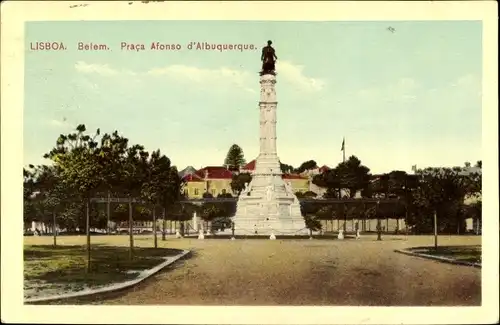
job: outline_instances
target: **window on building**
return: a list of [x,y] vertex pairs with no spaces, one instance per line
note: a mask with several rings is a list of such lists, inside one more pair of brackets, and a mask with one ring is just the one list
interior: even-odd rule
[[184,194],[185,196],[189,196],[189,190],[188,189],[184,189]]
[[199,191],[196,187],[194,190],[194,195],[199,195]]

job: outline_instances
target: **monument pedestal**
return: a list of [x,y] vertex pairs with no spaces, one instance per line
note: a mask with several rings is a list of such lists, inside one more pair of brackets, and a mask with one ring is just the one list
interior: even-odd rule
[[263,74],[260,78],[261,89],[260,114],[260,153],[256,160],[256,165],[252,175],[252,180],[241,193],[238,199],[234,221],[234,234],[239,235],[295,235],[307,235],[308,231],[301,213],[299,201],[293,192],[291,185],[286,183],[283,179],[276,147],[276,110],[277,106],[275,90],[276,74]]

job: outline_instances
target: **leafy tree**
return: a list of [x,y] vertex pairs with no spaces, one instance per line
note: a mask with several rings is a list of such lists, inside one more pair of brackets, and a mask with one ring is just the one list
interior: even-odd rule
[[335,168],[337,176],[340,181],[341,187],[349,191],[349,197],[352,198],[355,196],[358,190],[363,190],[369,185],[371,176],[370,177],[369,168],[361,164],[361,162],[356,156],[352,156],[346,161],[341,163]]
[[317,163],[313,160],[309,160],[304,162],[294,171],[299,174],[305,171],[317,168]]
[[303,197],[306,198],[313,198],[317,197],[317,193],[316,193],[312,191],[307,191],[303,193]]
[[337,167],[325,171],[321,174],[314,176],[312,182],[316,185],[327,189],[324,198],[341,198],[341,190],[347,190],[350,198],[353,198],[359,190],[364,191],[366,196],[366,190],[370,185],[370,177],[369,168],[361,164],[361,162],[356,156],[351,156],[347,161],[340,163]]
[[239,171],[240,168],[246,164],[245,158],[244,157],[243,150],[237,144],[233,144],[230,148],[227,154],[225,159],[224,164],[229,170],[234,171]]
[[122,164],[118,174],[116,176],[121,182],[121,188],[123,193],[129,200],[128,204],[129,208],[129,245],[130,243],[129,252],[129,258],[133,259],[133,249],[134,245],[133,234],[133,199],[141,197],[142,188],[148,176],[148,163],[149,153],[145,151],[143,145],[134,145],[126,149],[124,157],[122,157]]
[[87,220],[86,224],[87,236],[87,271],[90,271],[90,200],[93,195],[103,184],[103,167],[100,149],[95,139],[100,133],[99,128],[93,137],[85,133],[86,131],[85,125],[77,125],[75,132],[65,135],[60,135],[56,142],[56,146],[48,153],[43,156],[52,160],[54,164],[60,171],[61,179],[64,187],[72,193],[79,193],[79,196],[86,202],[87,208]]
[[246,182],[247,183],[251,183],[252,177],[250,173],[239,173],[237,174],[233,174],[232,179],[230,186],[233,193],[239,196],[241,192],[245,187]]
[[293,166],[286,164],[280,162],[280,168],[282,173],[288,174],[293,173],[295,169],[294,168]]
[[[219,205],[220,210],[223,217],[231,217],[235,214],[236,210],[236,206],[235,202],[220,202]],[[229,193],[222,193],[217,196],[217,197],[222,199],[226,198],[232,198],[233,196]]]
[[[152,153],[147,165],[147,179],[142,188],[142,197],[154,207],[151,211],[153,215],[154,235],[154,245],[157,249],[156,220],[156,206],[160,206],[165,210],[178,199],[180,192],[180,178],[173,173],[177,175],[175,167],[172,167],[169,159],[165,155],[161,155],[160,150],[157,150]],[[166,223],[165,212],[164,214],[163,223],[164,221],[163,230],[166,228],[165,221]],[[165,240],[165,230],[162,233],[162,239]]]
[[43,222],[51,226],[54,238],[53,245],[56,246],[57,242],[56,243],[57,232],[56,227],[57,225],[56,216],[62,209],[68,198],[68,193],[63,186],[60,174],[60,170],[55,166],[49,166],[43,165],[36,168],[36,179],[34,184],[35,188],[38,193],[36,197],[37,206]]
[[315,185],[328,189],[324,195],[325,198],[340,198],[340,192],[342,185],[341,181],[342,181],[337,168],[336,168],[325,171],[321,174],[314,176],[312,181]]
[[35,219],[36,210],[34,204],[34,198],[37,193],[35,187],[35,173],[33,165],[29,165],[29,168],[23,168],[23,202],[24,206],[23,211],[23,218],[24,224],[34,221]]
[[438,227],[440,232],[453,232],[464,227],[463,222],[463,214],[461,210],[465,197],[469,190],[470,186],[470,178],[460,174],[460,169],[442,168],[425,168],[427,169],[417,171],[419,178],[419,185],[413,193],[413,200],[412,205],[414,210],[410,218],[409,223],[418,233],[431,232],[433,228],[433,214],[437,213]]
[[304,216],[304,219],[306,227],[308,228],[310,232],[310,236],[312,236],[312,232],[314,231],[318,231],[322,229],[322,225],[318,217],[308,214]]
[[204,192],[202,196],[204,199],[210,199],[215,197],[209,192]]
[[368,183],[366,187],[361,190],[361,197],[364,198],[371,198],[373,197],[375,193],[375,189],[373,184],[372,183]]

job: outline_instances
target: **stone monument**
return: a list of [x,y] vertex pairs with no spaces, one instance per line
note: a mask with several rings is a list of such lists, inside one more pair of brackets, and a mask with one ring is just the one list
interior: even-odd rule
[[262,69],[260,73],[260,100],[259,104],[260,116],[260,150],[250,184],[246,184],[238,199],[234,220],[234,233],[238,235],[290,235],[307,235],[308,231],[305,226],[305,222],[301,214],[299,201],[294,194],[291,185],[283,181],[276,143],[277,103],[275,86],[276,82],[275,63],[277,57],[274,50],[271,46],[272,42],[268,40],[268,45],[262,49]]

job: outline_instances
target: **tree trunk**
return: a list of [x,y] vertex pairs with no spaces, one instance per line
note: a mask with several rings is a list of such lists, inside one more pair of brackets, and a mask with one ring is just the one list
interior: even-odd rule
[[108,236],[110,233],[110,191],[108,191],[107,209],[107,225],[106,227]]
[[163,212],[162,229],[162,241],[165,241],[166,239],[166,209],[167,208],[163,207]]
[[57,212],[53,211],[53,245],[56,246],[57,246],[57,241],[56,237],[57,239],[56,222],[56,213]]
[[158,248],[157,238],[156,223],[156,206],[154,206],[153,209],[153,228],[154,244],[154,248]]
[[90,244],[91,246],[90,229],[90,199],[87,199],[86,206],[86,238],[87,246],[86,244],[87,256],[87,270],[86,268],[87,273],[90,273],[91,269],[91,249]]
[[133,226],[132,199],[133,198],[129,197],[129,241],[130,245],[129,250],[129,260],[132,260],[133,258],[133,244],[134,246],[133,237]]

